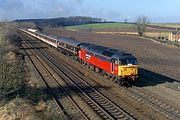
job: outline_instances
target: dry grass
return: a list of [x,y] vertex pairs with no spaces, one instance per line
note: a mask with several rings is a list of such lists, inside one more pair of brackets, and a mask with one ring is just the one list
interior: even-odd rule
[[30,80],[27,82],[27,86],[29,86],[31,88],[37,88],[37,83],[35,83]]
[[45,102],[44,101],[40,101],[37,105],[36,107],[36,111],[39,112],[44,112],[46,110],[47,106]]
[[[168,32],[145,32],[145,36],[157,38],[157,37],[162,36],[166,38],[168,38]],[[138,33],[136,32],[94,32],[97,34],[109,34],[113,35],[117,34],[128,35],[138,35]]]
[[1,29],[0,34],[1,43],[0,46],[0,79],[1,77],[0,84],[0,95],[4,97],[3,98],[7,99],[15,97],[17,93],[21,91],[23,89],[24,81],[24,75],[23,60],[19,59],[21,57],[22,53],[19,51],[17,45],[16,47],[16,43],[20,43],[16,36],[17,36],[16,27],[13,25],[9,23],[8,25],[8,23]]
[[[28,75],[30,74],[29,70],[26,71],[25,69],[31,69],[26,67],[25,61],[22,60],[23,56],[22,51],[18,48],[21,47],[21,43],[18,41],[22,40],[20,36],[19,36],[17,32],[15,32],[14,28],[11,28],[6,30],[2,32],[0,30],[0,39],[5,41],[0,45],[0,53],[2,53],[0,57],[0,111],[0,120],[42,120],[46,119],[49,120],[58,118],[58,114],[56,110],[53,111],[54,107],[51,107],[55,104],[54,103],[47,94],[44,88],[44,85],[38,80],[37,76],[32,78]],[[13,29],[12,31],[10,30]]]
[[33,110],[35,109],[34,106],[29,103],[25,100],[19,98],[15,98],[17,99],[14,99],[4,106],[2,107],[0,107],[0,120],[15,120],[19,119],[26,120],[39,120],[39,119],[36,115],[35,111]]
[[9,52],[5,55],[5,59],[7,59],[9,61],[15,61],[17,58],[17,53],[15,51],[11,51]]
[[154,25],[162,27],[166,27],[175,28],[180,28],[180,24],[176,23],[166,23],[164,24],[152,24]]
[[132,35],[138,35],[138,33],[136,32],[96,32],[96,34],[113,34],[111,35],[115,34],[119,34]]
[[160,36],[163,37],[168,38],[169,33],[167,32],[147,32],[146,31],[145,36],[152,37],[156,38]]
[[3,36],[1,28],[0,30],[0,44],[2,44],[3,40]]

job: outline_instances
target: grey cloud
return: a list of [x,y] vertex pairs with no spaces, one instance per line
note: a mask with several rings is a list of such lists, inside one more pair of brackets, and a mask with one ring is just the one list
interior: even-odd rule
[[0,0],[0,20],[5,19],[9,19],[28,18],[41,18],[56,17],[73,15],[76,8],[83,0],[45,0]]
[[10,20],[14,19],[31,18],[49,18],[65,16],[73,16],[80,15],[96,17],[100,17],[105,18],[111,20],[120,18],[120,13],[116,12],[116,11],[101,9],[95,9],[88,5],[84,5],[82,4],[84,0],[40,0],[0,0],[0,20],[4,19],[8,19]]

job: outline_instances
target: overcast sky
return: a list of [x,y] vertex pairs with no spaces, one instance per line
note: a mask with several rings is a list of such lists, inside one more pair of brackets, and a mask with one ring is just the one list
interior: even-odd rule
[[137,17],[141,15],[148,16],[151,22],[180,22],[180,0],[125,0],[0,0],[0,20],[9,20],[29,18],[52,18],[56,17],[73,16],[88,16],[104,18],[104,19],[118,21],[123,21],[127,18],[128,20],[133,22]]

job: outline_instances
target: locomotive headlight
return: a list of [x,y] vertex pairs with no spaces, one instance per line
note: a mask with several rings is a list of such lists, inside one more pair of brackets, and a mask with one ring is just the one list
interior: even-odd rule
[[121,69],[119,72],[119,75],[122,75],[123,73],[123,71]]

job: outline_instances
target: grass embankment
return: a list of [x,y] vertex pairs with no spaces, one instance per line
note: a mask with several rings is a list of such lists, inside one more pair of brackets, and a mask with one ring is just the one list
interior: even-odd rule
[[53,108],[54,103],[51,99],[47,94],[47,92],[42,83],[38,82],[37,78],[35,77],[32,78],[33,74],[29,71],[35,71],[31,68],[32,66],[26,64],[30,62],[27,62],[23,60],[24,52],[20,49],[21,45],[21,38],[14,28],[11,31],[12,27],[7,29],[8,30],[0,29],[0,120],[18,120],[22,119],[23,120],[44,120],[57,119],[58,113],[54,112],[57,111]]
[[97,24],[86,24],[82,25],[70,26],[65,27],[66,29],[73,30],[90,29],[101,29],[116,28],[128,28],[136,26],[132,24],[118,23],[99,23]]
[[17,112],[18,106],[22,106],[20,105],[22,104],[16,105],[16,108],[10,108],[9,105],[15,106],[14,104],[16,100],[15,101],[16,96],[20,96],[23,93],[24,89],[25,82],[24,75],[25,75],[24,72],[23,62],[20,58],[21,55],[17,49],[17,47],[13,44],[10,42],[10,38],[14,39],[13,34],[15,33],[6,32],[9,30],[1,29],[0,30],[0,120],[11,119],[16,119],[16,117],[14,117],[15,113],[11,115],[11,111]]
[[10,38],[13,38],[13,34],[11,34],[8,32],[4,30],[0,30],[0,100],[6,100],[6,101],[13,96],[19,91],[22,90],[24,82],[23,79],[24,81],[23,65],[23,61],[20,60],[20,56],[23,54],[18,53],[16,46],[10,43]]
[[0,46],[2,44],[3,40],[3,35],[1,27],[0,29]]

